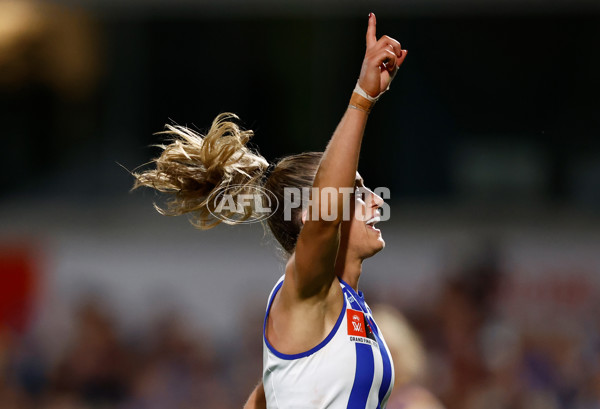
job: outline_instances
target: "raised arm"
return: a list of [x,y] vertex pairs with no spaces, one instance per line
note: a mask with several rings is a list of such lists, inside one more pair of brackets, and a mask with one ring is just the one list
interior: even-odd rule
[[[321,192],[323,188],[333,188],[336,194],[329,196],[327,201],[313,196],[315,211],[306,213],[304,226],[299,236],[290,273],[295,291],[300,297],[311,297],[329,288],[335,276],[334,267],[339,244],[340,224],[342,220],[344,205],[344,196],[347,202],[354,188],[361,144],[371,103],[369,99],[375,98],[388,89],[390,83],[406,55],[406,50],[402,50],[399,42],[387,36],[383,36],[378,40],[376,36],[376,16],[370,13],[366,37],[366,50],[358,82],[359,87],[367,94],[363,97],[355,91],[352,96],[351,102],[331,138],[325,151],[315,178],[313,186]],[[325,214],[337,216],[328,220],[322,218]]]

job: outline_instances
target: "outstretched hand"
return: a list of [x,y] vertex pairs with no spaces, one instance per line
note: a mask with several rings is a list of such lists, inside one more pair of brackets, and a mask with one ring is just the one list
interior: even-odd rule
[[398,69],[406,57],[407,51],[402,49],[400,43],[396,40],[386,35],[383,36],[378,40],[376,36],[376,18],[374,13],[370,13],[369,18],[366,36],[366,50],[359,78],[359,86],[372,97],[377,97],[383,92],[387,90]]

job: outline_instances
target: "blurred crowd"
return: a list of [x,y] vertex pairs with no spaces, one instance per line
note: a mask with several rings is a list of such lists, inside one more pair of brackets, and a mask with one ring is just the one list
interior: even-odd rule
[[[409,308],[394,300],[380,297],[372,288],[367,295],[393,354],[396,370],[396,384],[388,408],[537,409],[600,409],[600,324],[596,313],[570,317],[566,325],[557,314],[530,324],[505,305],[515,303],[506,274],[502,273],[493,257],[484,258],[464,266],[457,272],[446,274],[435,300]],[[74,319],[74,330],[58,340],[47,339],[27,330],[15,331],[6,326],[0,328],[0,409],[68,409],[241,408],[248,394],[260,378],[262,360],[261,325],[263,306],[252,306],[256,316],[240,319],[239,337],[228,340],[214,339],[207,321],[203,331],[195,331],[176,313],[164,314],[145,330],[133,331],[122,326],[118,317],[92,298],[82,301]],[[58,356],[45,354],[50,343],[63,345]]]
[[260,331],[257,335],[256,350],[251,350],[243,343],[229,346],[204,334],[192,333],[180,318],[174,315],[162,317],[147,332],[124,336],[118,329],[116,317],[108,315],[101,304],[89,299],[80,306],[72,336],[59,340],[64,346],[58,359],[44,355],[45,345],[49,340],[13,333],[5,329],[0,335],[0,407],[4,409],[31,408],[58,409],[109,408],[129,409],[158,408],[226,408],[241,407],[245,397],[260,377]]

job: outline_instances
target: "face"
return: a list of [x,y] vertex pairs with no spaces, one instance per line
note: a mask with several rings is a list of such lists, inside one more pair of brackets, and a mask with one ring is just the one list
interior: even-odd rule
[[355,187],[355,191],[350,209],[354,216],[351,220],[342,222],[342,240],[347,243],[347,251],[351,251],[360,258],[367,258],[372,256],[381,250],[385,247],[385,242],[382,237],[381,231],[374,226],[379,220],[380,213],[379,209],[383,203],[383,199],[365,186],[362,177],[357,173]]

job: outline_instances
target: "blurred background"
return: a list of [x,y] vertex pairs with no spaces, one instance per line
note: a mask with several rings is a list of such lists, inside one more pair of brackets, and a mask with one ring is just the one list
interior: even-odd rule
[[[0,337],[0,409],[17,408],[240,408],[262,373],[261,329],[267,295],[283,270],[283,261],[260,225],[222,226],[207,232],[195,231],[184,218],[162,218],[151,206],[162,198],[149,191],[128,192],[133,181],[128,172],[155,156],[165,122],[206,129],[219,112],[234,111],[255,134],[252,144],[269,160],[306,150],[322,150],[344,111],[361,67],[368,12],[378,15],[378,35],[390,34],[410,52],[391,88],[374,109],[366,133],[359,169],[369,187],[390,187],[391,219],[380,226],[388,248],[366,263],[360,285],[371,305],[384,304],[411,330],[405,359],[397,369],[397,395],[387,408],[600,408],[600,53],[600,3],[589,0],[464,0],[284,1],[262,0],[98,0],[60,1],[0,0]],[[421,399],[416,386],[433,394]]]

